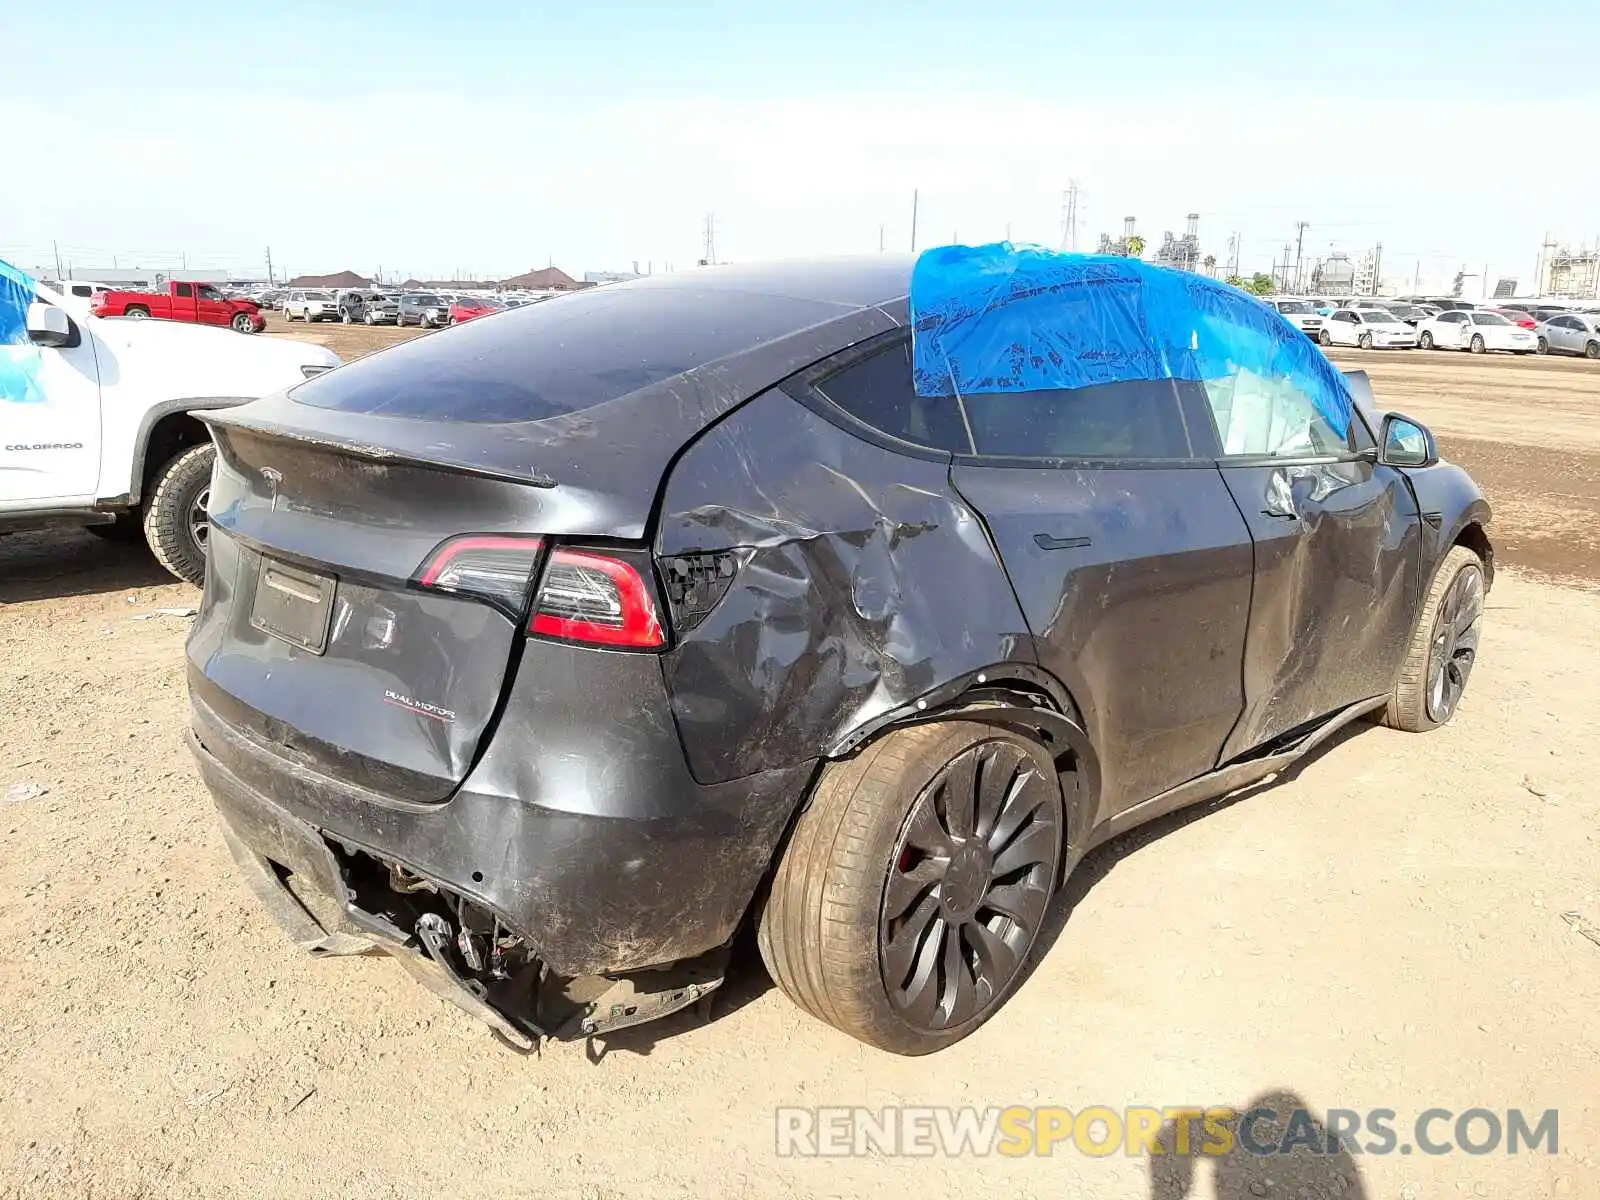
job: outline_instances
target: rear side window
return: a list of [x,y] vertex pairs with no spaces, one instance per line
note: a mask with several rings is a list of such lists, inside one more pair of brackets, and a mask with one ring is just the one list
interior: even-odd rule
[[963,398],[978,454],[999,457],[1087,459],[1184,459],[1192,455],[1175,384],[1169,380],[1157,381],[1125,381],[1072,389],[976,394]]
[[972,451],[955,397],[925,397],[915,394],[912,378],[910,341],[902,340],[825,378],[816,387],[826,398],[865,424],[899,440],[934,449],[965,454]]
[[423,419],[480,423],[540,421],[593,407],[698,367],[837,316],[839,306],[805,299],[686,286],[633,286],[626,284],[574,293],[514,310],[502,320],[464,323],[443,335],[404,343],[308,381],[292,391],[294,401],[325,409]]

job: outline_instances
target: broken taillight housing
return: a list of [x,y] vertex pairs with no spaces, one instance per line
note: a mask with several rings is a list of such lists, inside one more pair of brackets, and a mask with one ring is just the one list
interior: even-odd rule
[[[550,550],[531,603],[528,633],[541,637],[623,649],[657,649],[666,642],[651,587],[631,556],[561,547]],[[529,608],[528,597],[545,542],[537,537],[507,535],[468,535],[449,540],[437,548],[414,577],[416,587],[480,599],[519,617]]]
[[621,648],[651,649],[663,646],[664,638],[652,593],[639,569],[626,559],[591,551],[560,549],[553,551],[541,577],[529,631],[535,635]]

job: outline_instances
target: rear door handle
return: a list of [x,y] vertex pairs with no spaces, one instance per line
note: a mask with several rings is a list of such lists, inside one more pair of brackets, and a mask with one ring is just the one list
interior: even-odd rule
[[1033,534],[1033,540],[1038,547],[1045,550],[1084,548],[1092,545],[1092,539],[1087,537],[1070,537],[1062,538],[1041,532]]

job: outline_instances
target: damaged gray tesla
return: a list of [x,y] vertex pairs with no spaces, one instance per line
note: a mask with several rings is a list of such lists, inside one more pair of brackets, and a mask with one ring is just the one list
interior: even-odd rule
[[876,1047],[912,1055],[947,1047],[992,1017],[1020,983],[1058,887],[1091,848],[1138,823],[1270,775],[1358,717],[1423,732],[1451,718],[1472,670],[1492,563],[1484,497],[1415,420],[1376,411],[1363,375],[1344,376],[1276,313],[1221,283],[1126,261],[1000,245],[858,260],[714,268],[609,286],[497,315],[390,349],[247,406],[207,415],[217,447],[204,604],[188,645],[194,751],[242,874],[296,940],[315,954],[390,953],[515,1043],[608,1033],[696,1003],[720,985],[733,937],[748,924],[777,986],[810,1014]]

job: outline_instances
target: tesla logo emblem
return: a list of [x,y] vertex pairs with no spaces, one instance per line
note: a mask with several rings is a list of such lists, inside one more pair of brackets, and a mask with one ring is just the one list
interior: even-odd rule
[[267,486],[271,501],[271,511],[275,513],[278,500],[278,489],[283,479],[281,472],[271,467],[262,467],[259,472]]

